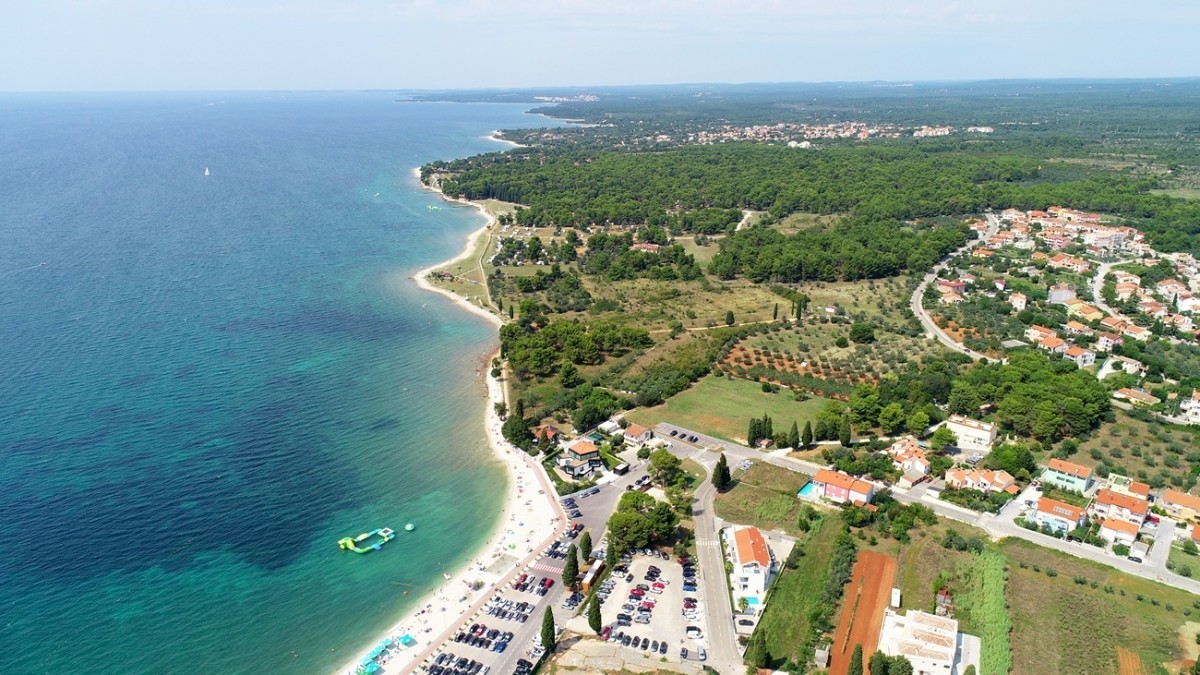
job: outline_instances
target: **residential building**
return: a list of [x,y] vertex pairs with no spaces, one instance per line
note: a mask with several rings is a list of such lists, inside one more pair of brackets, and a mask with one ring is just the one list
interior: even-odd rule
[[959,280],[938,279],[937,284],[937,291],[944,294],[951,293],[963,294],[966,290],[966,282]]
[[959,447],[972,452],[989,453],[998,435],[997,425],[958,415],[951,415],[944,424],[957,436]]
[[1086,493],[1091,486],[1093,473],[1091,468],[1069,462],[1056,458],[1050,458],[1046,469],[1041,476],[1042,481],[1056,487],[1081,493]]
[[1184,284],[1177,280],[1172,278],[1163,280],[1157,283],[1155,288],[1159,294],[1163,296],[1166,300],[1171,301],[1181,294],[1189,291],[1188,287]]
[[541,425],[533,431],[534,439],[540,447],[545,448],[554,446],[561,440],[562,436],[561,432],[555,427],[551,425]]
[[765,595],[777,570],[777,566],[769,547],[761,531],[754,527],[739,527],[735,529],[725,531],[727,540],[732,539],[730,550],[733,567],[730,577],[731,586],[735,598],[757,598],[760,602],[749,606],[754,607],[761,607],[761,601]]
[[1113,398],[1120,400],[1125,400],[1135,405],[1144,405],[1148,406],[1160,403],[1161,399],[1140,388],[1122,388],[1113,393]]
[[568,447],[559,460],[565,471],[572,477],[580,477],[589,474],[595,469],[604,466],[599,449],[589,440],[577,440]]
[[884,611],[883,625],[880,632],[878,649],[887,655],[904,657],[912,666],[912,672],[918,674],[950,675],[954,672],[958,658],[958,645],[959,641],[958,622],[953,619],[911,609],[903,616],[889,608]]
[[1098,351],[1107,352],[1111,352],[1115,346],[1124,344],[1123,337],[1117,334],[1106,332],[1101,332],[1097,338],[1096,347]]
[[1116,492],[1108,489],[1104,489],[1097,492],[1096,496],[1088,508],[1088,515],[1094,519],[1120,520],[1140,527],[1144,522],[1149,511],[1150,505],[1146,499]]
[[1094,331],[1088,326],[1075,320],[1072,320],[1063,326],[1065,332],[1072,335],[1091,335]]
[[1035,521],[1039,527],[1047,527],[1060,534],[1068,532],[1081,526],[1087,521],[1083,509],[1049,498],[1043,497],[1038,500],[1035,516]]
[[956,489],[967,489],[976,490],[987,493],[996,492],[1006,492],[1014,495],[1020,493],[1020,487],[1016,484],[1013,476],[1002,470],[994,471],[983,471],[976,469],[953,469],[947,471],[944,479],[947,486]]
[[965,301],[964,297],[958,293],[952,292],[945,292],[938,300],[939,304],[959,304]]
[[1120,520],[1110,519],[1102,522],[1099,531],[1099,536],[1111,545],[1119,544],[1123,544],[1131,547],[1137,538],[1139,530],[1139,526]]
[[630,250],[651,253],[658,253],[660,248],[659,244],[647,243],[636,243],[630,247]]
[[1184,418],[1188,423],[1195,424],[1200,424],[1200,390],[1194,389],[1190,397],[1183,399],[1180,406],[1180,416]]
[[1132,324],[1126,324],[1122,332],[1122,334],[1126,337],[1141,341],[1148,341],[1152,334],[1148,329]]
[[929,475],[931,467],[925,449],[921,447],[914,436],[909,435],[903,437],[892,444],[887,451],[892,457],[894,467],[905,473],[914,472],[922,476]]
[[1022,311],[1026,308],[1028,299],[1025,294],[1017,292],[1010,295],[1009,298],[1009,304],[1018,312]]
[[1200,510],[1200,497],[1172,489],[1166,489],[1155,504],[1165,510],[1169,516],[1177,519],[1190,520],[1195,519],[1197,514]]
[[1150,485],[1136,481],[1129,477],[1116,474],[1110,474],[1107,480],[1107,489],[1113,492],[1126,495],[1144,500],[1148,500],[1150,495]]
[[1067,284],[1056,284],[1050,288],[1049,292],[1048,301],[1051,305],[1057,304],[1061,304],[1065,305],[1069,300],[1076,299],[1076,292],[1074,286]]
[[1034,342],[1044,339],[1057,336],[1057,333],[1053,329],[1035,324],[1026,330],[1024,335],[1027,340]]
[[648,443],[653,439],[653,432],[643,426],[636,424],[630,424],[624,429],[623,437],[626,445],[636,448],[639,448]]
[[1082,348],[1076,345],[1072,345],[1063,352],[1063,357],[1068,360],[1075,362],[1078,367],[1083,368],[1093,365],[1095,361],[1095,353],[1090,350]]
[[1056,336],[1051,336],[1034,341],[1037,347],[1052,354],[1060,354],[1066,351],[1067,347],[1066,341]]
[[1118,334],[1122,334],[1124,329],[1127,325],[1125,321],[1112,316],[1108,316],[1100,320],[1101,327],[1106,330]]
[[874,485],[866,481],[860,480],[843,472],[824,469],[817,472],[812,481],[814,485],[813,496],[837,503],[869,504],[874,495]]
[[1147,371],[1147,367],[1139,361],[1131,358],[1118,355],[1110,356],[1111,365],[1114,369],[1118,369],[1128,374],[1138,376],[1144,376]]

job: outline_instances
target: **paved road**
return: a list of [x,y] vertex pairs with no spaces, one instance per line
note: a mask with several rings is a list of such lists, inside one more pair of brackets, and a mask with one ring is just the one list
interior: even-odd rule
[[934,322],[922,306],[923,298],[927,286],[937,278],[937,274],[953,259],[982,243],[997,233],[1000,225],[999,218],[994,214],[988,213],[987,218],[990,226],[982,237],[970,241],[938,262],[915,289],[910,299],[910,309],[923,325],[928,336],[937,340],[949,349],[966,355],[977,361],[988,356],[970,349],[954,340]]
[[[998,515],[982,514],[924,495],[925,489],[919,486],[910,492],[893,488],[893,498],[902,503],[920,503],[929,507],[939,516],[981,528],[996,540],[1005,537],[1017,538],[1115,568],[1135,576],[1162,582],[1200,596],[1200,580],[1183,577],[1165,569],[1165,559],[1159,563],[1153,562],[1158,559],[1152,554],[1151,562],[1137,563],[1090,545],[1066,541],[1028,530],[1015,524],[1013,520],[1018,514],[1020,504],[1026,497],[1011,501]],[[724,450],[731,466],[744,459],[766,462],[784,468],[812,475],[819,470],[827,467],[777,453],[765,453],[740,445],[714,439]],[[688,446],[673,448],[677,455],[715,464],[715,453]],[[667,430],[683,428],[660,423],[657,428]]]

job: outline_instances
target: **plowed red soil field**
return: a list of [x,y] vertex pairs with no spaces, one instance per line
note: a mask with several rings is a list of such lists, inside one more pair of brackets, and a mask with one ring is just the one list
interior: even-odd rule
[[831,675],[847,675],[850,661],[855,645],[862,644],[864,671],[870,657],[876,650],[883,618],[895,580],[897,562],[894,558],[870,551],[864,551],[859,553],[851,578],[845,589],[843,608],[831,650]]

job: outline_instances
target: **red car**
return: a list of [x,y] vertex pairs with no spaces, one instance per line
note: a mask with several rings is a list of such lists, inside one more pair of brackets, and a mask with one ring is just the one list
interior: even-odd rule
[[630,589],[630,596],[640,598],[644,596],[646,592],[640,589]]
[[611,626],[604,627],[599,636],[601,640],[607,640],[611,636],[612,630]]

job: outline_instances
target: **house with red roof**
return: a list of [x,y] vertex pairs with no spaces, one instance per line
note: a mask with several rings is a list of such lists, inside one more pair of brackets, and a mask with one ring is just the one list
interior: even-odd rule
[[1099,536],[1111,545],[1122,544],[1130,547],[1136,541],[1139,530],[1138,526],[1125,521],[1114,519],[1102,521],[1099,530]]
[[1056,458],[1050,458],[1046,469],[1041,476],[1041,480],[1054,486],[1067,490],[1084,493],[1091,487],[1093,473],[1091,468]]
[[1095,498],[1088,507],[1088,515],[1094,519],[1117,520],[1126,522],[1138,527],[1144,523],[1150,508],[1149,500],[1144,499],[1106,489],[1098,491]]
[[730,576],[730,584],[735,598],[756,598],[759,603],[753,603],[751,607],[762,608],[761,601],[765,595],[777,570],[777,564],[765,538],[760,530],[754,527],[738,527],[724,531],[732,565]]
[[812,493],[813,498],[824,499],[838,504],[849,503],[860,505],[869,504],[874,495],[874,484],[861,480],[840,471],[821,469],[813,478],[814,487]]
[[1043,497],[1038,500],[1034,518],[1039,527],[1046,527],[1060,534],[1064,534],[1081,526],[1086,522],[1086,515],[1083,509],[1054,499]]

